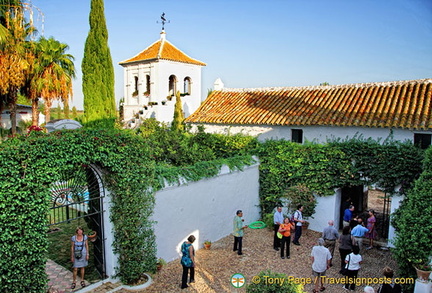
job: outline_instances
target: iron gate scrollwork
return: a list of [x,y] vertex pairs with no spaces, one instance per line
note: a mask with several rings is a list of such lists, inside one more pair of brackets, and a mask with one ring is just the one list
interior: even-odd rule
[[103,213],[103,199],[105,195],[103,183],[101,176],[95,166],[89,165],[81,165],[81,166],[61,172],[59,180],[51,184],[51,203],[49,215],[49,226],[64,223],[70,223],[74,220],[83,219],[91,230],[96,232],[96,240],[92,243],[95,266],[102,279],[106,277],[105,263],[104,244]]

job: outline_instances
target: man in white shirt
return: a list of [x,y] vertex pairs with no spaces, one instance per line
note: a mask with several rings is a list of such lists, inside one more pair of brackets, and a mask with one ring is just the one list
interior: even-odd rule
[[[318,245],[313,247],[311,254],[312,264],[312,268],[313,274],[315,278],[314,283],[315,283],[315,287],[313,291],[314,292],[324,291],[326,289],[323,285],[323,279],[326,274],[326,270],[330,268],[330,264],[332,256],[328,249],[324,247],[324,238],[319,238],[317,243]],[[319,289],[319,284],[321,286]]]
[[276,211],[274,214],[274,239],[273,246],[276,251],[278,251],[280,247],[280,240],[277,236],[277,233],[279,229],[279,227],[283,222],[283,220],[282,207],[278,207],[277,206]]
[[302,217],[302,212],[304,208],[301,204],[297,206],[297,211],[294,212],[295,231],[295,236],[293,242],[293,244],[298,245],[300,245],[299,240],[302,234],[302,224],[305,223],[305,222]]

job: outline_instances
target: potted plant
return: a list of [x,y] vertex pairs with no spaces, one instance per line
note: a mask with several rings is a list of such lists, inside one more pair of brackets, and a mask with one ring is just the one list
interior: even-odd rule
[[97,238],[97,232],[95,231],[90,231],[87,236],[88,236],[88,238],[91,242],[95,242]]
[[204,244],[204,248],[208,250],[209,249],[210,249],[212,242],[209,240],[205,240],[203,244]]
[[162,258],[158,258],[156,264],[157,271],[160,271],[165,264],[166,266],[166,261]]
[[426,282],[428,282],[429,278],[430,275],[432,271],[432,267],[431,262],[429,259],[425,260],[426,259],[415,259],[413,260],[409,260],[412,264],[413,266],[416,270],[418,279],[421,281]]

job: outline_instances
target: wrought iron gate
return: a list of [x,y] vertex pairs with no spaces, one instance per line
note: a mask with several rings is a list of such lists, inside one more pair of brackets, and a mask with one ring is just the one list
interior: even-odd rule
[[96,239],[92,243],[95,266],[99,274],[102,279],[106,278],[103,224],[103,208],[104,188],[102,179],[100,174],[94,166],[82,165],[74,169],[71,169],[62,173],[59,181],[53,183],[51,187],[51,204],[49,216],[49,226],[64,223],[70,223],[74,220],[83,219],[91,230],[96,232]]

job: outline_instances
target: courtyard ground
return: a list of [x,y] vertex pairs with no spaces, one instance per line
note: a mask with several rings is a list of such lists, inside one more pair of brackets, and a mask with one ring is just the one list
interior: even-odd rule
[[[286,274],[287,277],[304,278],[312,278],[310,253],[320,233],[309,230],[305,231],[300,241],[301,246],[291,245],[291,259],[280,259],[280,251],[275,251],[272,246],[273,232],[268,229],[246,229],[243,244],[244,248],[243,255],[239,256],[232,251],[233,237],[229,236],[213,243],[210,250],[201,249],[196,252],[197,265],[195,273],[195,283],[191,284],[189,288],[182,290],[180,288],[182,268],[178,259],[164,266],[161,271],[153,275],[153,284],[144,290],[134,292],[246,292],[245,287],[235,289],[230,282],[230,277],[238,272],[246,277],[246,284],[250,284],[253,277],[263,270],[269,269],[275,272]],[[359,273],[359,277],[366,278],[381,278],[381,270],[387,265],[396,270],[397,266],[391,255],[391,251],[375,248],[371,250],[361,252],[363,259],[362,267]],[[332,267],[327,271],[327,278],[341,278],[340,271],[340,259],[337,245]],[[324,292],[335,293],[348,291],[342,289],[342,284],[327,284]],[[313,284],[306,284],[304,290],[306,292],[312,292]],[[362,292],[366,283],[356,288],[355,292]],[[370,285],[376,289],[379,287],[376,283]],[[125,293],[129,291],[123,289],[116,292]]]

